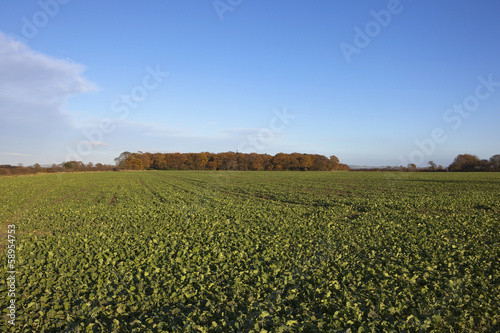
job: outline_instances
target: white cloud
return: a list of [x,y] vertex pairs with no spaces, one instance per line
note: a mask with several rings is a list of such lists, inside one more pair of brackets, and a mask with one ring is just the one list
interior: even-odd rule
[[43,106],[54,106],[61,105],[69,96],[89,92],[97,88],[81,76],[86,67],[66,60],[58,59],[37,52],[31,49],[26,45],[10,39],[0,31],[0,102],[8,101],[16,103],[25,103],[39,104]]
[[61,143],[69,136],[74,135],[75,130],[71,123],[70,115],[64,109],[65,103],[71,96],[97,90],[96,86],[81,76],[85,69],[83,65],[74,63],[67,60],[59,59],[34,51],[27,45],[9,38],[0,31],[0,151],[17,151],[29,153],[39,151],[47,150],[47,141]]

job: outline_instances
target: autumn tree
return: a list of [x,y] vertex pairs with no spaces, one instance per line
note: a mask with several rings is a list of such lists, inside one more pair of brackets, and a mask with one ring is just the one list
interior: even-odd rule
[[126,151],[124,152],[122,152],[119,157],[115,158],[115,162],[118,167],[125,167],[125,162],[127,159],[131,154],[130,152]]
[[157,170],[163,170],[167,169],[167,158],[165,154],[159,153],[155,153],[151,155],[150,168]]
[[451,171],[476,171],[478,170],[481,164],[480,160],[477,156],[469,154],[459,154],[454,160],[452,164],[450,164],[449,169]]
[[285,169],[286,160],[287,160],[286,154],[282,153],[278,153],[273,157],[272,162],[273,166],[273,170],[280,171],[284,169]]
[[235,156],[237,165],[236,169],[242,171],[246,171],[251,170],[251,165],[250,167],[251,160],[253,155],[251,154],[257,155],[259,154],[254,153],[249,154],[251,155],[241,153],[236,153]]
[[500,154],[498,154],[491,157],[490,157],[489,161],[490,167],[492,171],[500,171]]
[[327,171],[331,170],[330,161],[326,156],[316,154],[312,156],[312,161],[311,170],[318,171]]
[[264,155],[260,155],[262,160],[262,163],[264,170],[271,171],[273,170],[272,160],[273,156],[266,154],[262,154]]
[[124,164],[125,169],[130,170],[142,170],[143,168],[142,160],[140,158],[128,157]]
[[484,159],[481,159],[478,167],[476,167],[476,171],[491,171],[491,165],[488,160]]
[[348,165],[346,164],[340,163],[338,167],[338,170],[345,171],[349,171],[350,169]]
[[218,154],[210,154],[208,157],[208,158],[207,168],[210,170],[217,170],[219,162],[219,158]]
[[144,169],[149,169],[151,165],[152,155],[151,153],[143,153],[139,155],[142,162],[143,168]]
[[238,170],[237,155],[233,152],[228,152],[224,153],[220,153],[220,167],[218,167],[222,170]]
[[250,161],[250,170],[256,171],[260,171],[264,170],[263,159],[260,154],[255,153],[251,153],[249,157]]
[[306,171],[310,169],[312,165],[312,161],[311,157],[305,154],[303,154],[299,159],[299,169],[303,171]]
[[195,170],[203,170],[206,168],[208,161],[208,157],[206,153],[200,153],[198,154],[194,154],[193,158]]
[[408,172],[409,171],[413,171],[411,172],[417,171],[417,165],[413,163],[411,163],[407,165]]
[[168,169],[172,169],[181,170],[186,169],[186,165],[188,160],[187,156],[185,154],[177,153],[173,153],[171,154],[166,154],[167,162],[167,167]]
[[66,169],[71,169],[69,170],[75,171],[80,170],[85,167],[85,164],[83,162],[79,161],[67,161],[62,164],[62,167]]
[[338,170],[340,166],[340,162],[338,158],[339,157],[337,157],[333,155],[331,156],[330,157],[330,161],[332,164],[332,170]]

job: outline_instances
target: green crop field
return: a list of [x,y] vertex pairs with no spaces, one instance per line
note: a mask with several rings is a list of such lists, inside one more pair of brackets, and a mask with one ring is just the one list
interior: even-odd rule
[[[403,331],[466,332],[491,332],[500,330],[500,173],[422,173],[304,172],[243,172],[141,171],[61,174],[0,178],[0,209],[2,256],[2,280],[6,281],[13,268],[16,272],[14,285],[1,284],[2,329],[20,332],[361,332]],[[9,305],[15,299],[15,326],[8,323]],[[9,254],[16,262],[7,265]],[[7,235],[15,228],[15,239]],[[15,290],[15,296],[8,296],[10,289]]]

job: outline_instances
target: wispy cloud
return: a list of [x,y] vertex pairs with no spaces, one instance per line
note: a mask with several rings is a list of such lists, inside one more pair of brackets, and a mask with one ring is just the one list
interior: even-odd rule
[[320,139],[323,141],[334,142],[349,142],[360,141],[355,139],[346,137],[325,137]]
[[97,146],[107,146],[107,144],[103,142],[99,141],[94,141],[90,142],[92,144],[90,145]]
[[119,133],[120,131],[136,135],[143,135],[149,137],[156,137],[160,138],[169,137],[176,137],[181,136],[187,133],[188,131],[178,128],[172,128],[160,123],[141,122],[135,121],[125,120],[116,120],[115,123]]
[[252,135],[257,135],[260,129],[258,128],[234,128],[232,129],[226,129],[218,131],[218,133],[226,137],[229,137],[234,138]]
[[11,156],[15,156],[24,157],[33,156],[29,154],[17,153],[0,153],[0,155]]

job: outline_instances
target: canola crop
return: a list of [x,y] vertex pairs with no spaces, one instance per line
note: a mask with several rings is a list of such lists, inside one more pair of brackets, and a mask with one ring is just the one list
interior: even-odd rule
[[500,174],[494,173],[260,172],[183,171],[140,171],[62,174],[0,178],[0,213],[3,266],[0,274],[4,280],[7,275],[7,225],[16,225],[16,326],[7,324],[8,286],[4,282],[0,287],[3,328],[13,332],[384,332],[410,331],[435,332],[451,331],[490,332],[500,330]]

